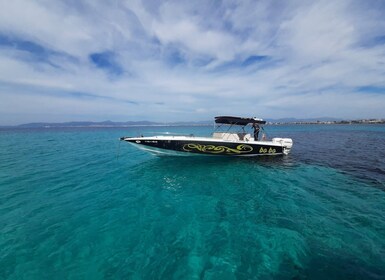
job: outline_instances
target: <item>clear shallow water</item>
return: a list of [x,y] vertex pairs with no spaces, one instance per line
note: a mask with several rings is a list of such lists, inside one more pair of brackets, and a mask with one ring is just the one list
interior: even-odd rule
[[261,279],[385,279],[385,126],[315,126],[285,126],[267,127],[270,137],[279,136],[292,137],[296,146],[288,157],[248,159],[228,159],[214,157],[174,158],[158,158],[142,152],[127,144],[116,141],[120,136],[172,132],[202,135],[208,134],[212,128],[198,127],[156,127],[121,129],[0,130],[0,279]]

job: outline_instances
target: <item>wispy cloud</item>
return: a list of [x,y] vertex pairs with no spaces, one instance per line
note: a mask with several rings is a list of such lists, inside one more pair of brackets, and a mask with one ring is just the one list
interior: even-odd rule
[[367,1],[359,0],[324,1],[202,1],[92,1],[37,1],[15,0],[0,3],[0,118],[4,124],[31,121],[90,119],[101,120],[106,119],[123,120],[147,118],[160,121],[209,119],[218,114],[258,115],[264,117],[308,117],[329,116],[346,118],[367,117],[384,117],[385,99],[385,35],[384,2],[380,0]]

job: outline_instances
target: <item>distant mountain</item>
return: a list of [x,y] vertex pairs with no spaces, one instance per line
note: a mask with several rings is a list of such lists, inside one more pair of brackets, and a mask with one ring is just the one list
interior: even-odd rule
[[191,122],[181,122],[165,123],[146,121],[135,121],[119,122],[107,121],[97,122],[81,121],[76,122],[70,122],[56,123],[40,122],[23,124],[16,126],[22,128],[46,128],[51,127],[55,128],[55,127],[59,128],[68,127],[118,127],[139,126],[172,126],[195,125],[208,125],[213,123],[207,121]]
[[26,128],[32,128],[53,127],[110,127],[129,126],[150,125],[155,125],[158,123],[146,121],[124,122],[114,122],[110,121],[94,122],[83,121],[79,121],[78,122],[74,122],[52,123],[44,122],[32,123],[22,124],[17,126],[17,127]]

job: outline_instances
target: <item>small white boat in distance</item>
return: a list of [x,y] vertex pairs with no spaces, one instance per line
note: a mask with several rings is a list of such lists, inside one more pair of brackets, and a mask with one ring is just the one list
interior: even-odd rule
[[[136,137],[121,137],[120,140],[128,142],[143,150],[150,152],[157,155],[210,155],[233,156],[251,157],[265,155],[288,155],[293,145],[292,139],[288,138],[274,138],[270,140],[265,139],[264,133],[259,140],[259,132],[266,121],[256,118],[247,118],[227,116],[219,116],[215,118],[215,127],[214,132],[211,137],[196,137],[192,135],[187,136],[169,135],[165,135],[145,137],[144,136]],[[246,132],[251,127],[253,130],[253,134]],[[232,132],[232,128],[238,128],[238,131]]]

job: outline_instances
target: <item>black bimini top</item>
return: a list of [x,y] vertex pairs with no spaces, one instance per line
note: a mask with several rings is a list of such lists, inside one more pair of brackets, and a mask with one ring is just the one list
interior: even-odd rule
[[267,122],[263,120],[255,118],[247,118],[228,116],[219,116],[215,117],[215,123],[221,124],[240,125],[244,126],[245,125],[257,123],[255,124],[264,124]]

